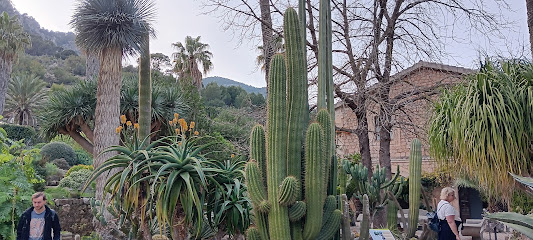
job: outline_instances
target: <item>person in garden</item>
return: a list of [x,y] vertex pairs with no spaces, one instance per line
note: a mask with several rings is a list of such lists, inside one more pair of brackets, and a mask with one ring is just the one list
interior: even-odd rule
[[22,214],[17,227],[17,240],[60,240],[60,233],[61,229],[58,216],[55,211],[46,206],[46,195],[42,192],[37,192],[32,195],[32,200],[33,206],[28,209]]
[[450,203],[456,199],[456,193],[454,189],[450,187],[446,187],[441,190],[440,199],[442,200],[438,203],[437,210],[437,215],[440,221],[440,225],[441,229],[438,235],[438,240],[460,240],[460,237],[458,227],[461,223],[461,219],[459,217],[458,212]]

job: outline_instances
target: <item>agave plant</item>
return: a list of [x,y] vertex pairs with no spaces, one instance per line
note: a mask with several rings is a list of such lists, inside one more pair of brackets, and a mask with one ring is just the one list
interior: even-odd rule
[[[496,213],[488,214],[484,216],[490,219],[497,220],[501,222],[515,230],[525,235],[531,239],[533,239],[533,217],[513,212],[500,212]],[[517,181],[527,186],[530,191],[533,191],[533,178],[529,177],[523,177],[515,175],[511,173],[509,174]]]

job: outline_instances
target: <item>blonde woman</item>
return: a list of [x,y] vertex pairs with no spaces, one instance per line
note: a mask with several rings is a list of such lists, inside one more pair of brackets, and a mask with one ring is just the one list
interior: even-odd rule
[[441,190],[440,198],[441,200],[437,207],[437,215],[440,221],[441,230],[438,234],[438,240],[460,240],[460,236],[459,234],[458,227],[462,220],[458,216],[458,211],[450,203],[456,199],[456,193],[454,189],[450,187],[446,187]]

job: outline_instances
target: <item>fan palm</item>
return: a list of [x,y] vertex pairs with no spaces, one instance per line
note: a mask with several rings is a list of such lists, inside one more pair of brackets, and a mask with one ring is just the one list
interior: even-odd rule
[[438,161],[449,164],[460,173],[465,173],[469,176],[479,181],[481,188],[486,190],[490,197],[500,197],[504,200],[509,200],[514,184],[513,179],[506,173],[511,172],[517,174],[530,174],[530,162],[532,158],[533,128],[533,81],[533,65],[526,63],[511,61],[504,62],[500,64],[488,61],[482,68],[480,72],[468,77],[468,83],[454,91],[445,93],[437,103],[431,121],[428,135],[432,153]]
[[0,17],[0,114],[3,113],[6,94],[8,84],[12,70],[13,64],[19,52],[23,52],[25,48],[31,46],[31,40],[29,35],[23,28],[15,16],[11,17],[4,11]]
[[[70,23],[74,27],[76,34],[76,45],[88,53],[95,53],[99,56],[100,64],[97,86],[97,100],[95,112],[94,147],[94,165],[98,166],[113,155],[113,153],[100,154],[108,147],[119,143],[119,136],[114,132],[119,123],[120,109],[120,90],[122,78],[122,59],[124,55],[130,55],[143,49],[143,45],[149,43],[143,39],[148,34],[154,34],[151,24],[154,14],[154,3],[149,0],[79,0]],[[96,198],[101,200],[103,188],[106,179],[103,176],[96,181]],[[100,235],[107,235],[103,232],[99,231]],[[110,218],[110,214],[105,217]]]
[[35,75],[23,75],[15,75],[9,84],[6,99],[6,110],[10,120],[12,120],[20,125],[32,125],[36,124],[36,117],[34,114],[38,106],[42,104],[46,98],[47,89],[45,88],[47,84]]
[[212,69],[213,65],[211,61],[212,53],[208,51],[209,45],[200,42],[200,36],[193,38],[191,36],[187,36],[185,40],[185,44],[178,42],[172,44],[172,46],[176,48],[177,52],[173,53],[174,62],[175,62],[174,70],[178,75],[179,79],[183,81],[187,79],[192,80],[193,85],[195,85],[199,90],[202,86],[202,74],[199,68],[201,64],[204,74],[205,74]]

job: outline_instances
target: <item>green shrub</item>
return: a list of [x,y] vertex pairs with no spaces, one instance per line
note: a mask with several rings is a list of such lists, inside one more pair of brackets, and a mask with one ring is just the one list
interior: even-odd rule
[[70,190],[66,188],[60,187],[50,187],[45,189],[45,195],[46,195],[48,199],[52,200],[55,199],[59,199],[70,198]]
[[38,139],[37,134],[34,128],[30,126],[21,125],[9,124],[0,124],[0,127],[4,129],[7,133],[8,137],[9,138],[16,141],[23,139],[25,144],[31,146],[37,143]]
[[41,148],[41,153],[42,159],[48,162],[53,161],[53,160],[62,158],[66,160],[70,167],[71,166],[76,165],[77,162],[76,155],[72,147],[62,142],[52,142],[47,144]]
[[532,212],[533,210],[533,197],[522,191],[514,191],[512,198],[510,203],[512,211],[517,212],[523,214],[528,214]]
[[68,170],[70,167],[70,166],[65,159],[62,158],[56,159],[51,162],[59,168],[64,170]]
[[82,170],[82,169],[86,169],[90,171],[93,171],[94,169],[92,165],[83,165],[79,164],[81,165],[76,165],[70,168],[65,175],[65,177],[68,177],[71,173]]
[[77,160],[76,164],[87,165],[92,165],[93,163],[93,159],[92,155],[83,149],[74,149]]
[[85,183],[89,178],[92,173],[93,172],[87,169],[81,169],[81,170],[73,172],[67,177],[64,177],[60,182],[58,186],[61,187],[67,187],[74,190],[79,190]]

